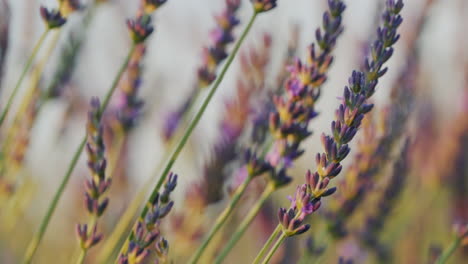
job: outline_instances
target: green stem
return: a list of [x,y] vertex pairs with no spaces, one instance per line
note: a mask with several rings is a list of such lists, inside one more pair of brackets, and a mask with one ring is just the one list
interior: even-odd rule
[[2,125],[10,109],[14,99],[19,90],[24,79],[35,58],[37,55],[50,30],[51,29],[46,29],[42,34],[36,44],[29,58],[28,59],[26,64],[13,90],[13,91],[8,99],[7,103],[0,117],[0,126]]
[[271,195],[276,189],[274,183],[270,182],[262,194],[259,199],[254,205],[242,222],[241,222],[239,226],[220,254],[215,260],[215,264],[221,264],[227,256],[232,249],[243,235],[252,222],[255,218],[264,204]]
[[198,262],[203,253],[206,249],[213,238],[224,224],[227,220],[230,215],[233,211],[247,187],[252,180],[252,177],[248,177],[238,188],[235,193],[230,203],[229,204],[218,217],[215,222],[213,227],[210,231],[208,235],[192,257],[189,263],[194,264]]
[[[164,169],[160,175],[159,180],[156,185],[151,194],[149,200],[154,200],[157,195],[173,165],[186,144],[194,129],[198,124],[206,109],[223,79],[226,73],[233,61],[241,45],[251,28],[257,16],[257,13],[254,13],[251,17],[247,26],[244,30],[241,36],[235,45],[220,74],[217,78],[214,84],[205,100],[195,116],[190,123],[181,140],[176,147],[174,151],[171,155]],[[144,207],[140,216],[143,220],[148,211],[148,207]],[[122,254],[126,250],[124,245],[120,251]],[[125,245],[128,241],[129,235],[127,238]]]
[[83,249],[81,252],[79,257],[76,263],[79,264],[83,264],[84,262],[85,257],[87,252],[87,249]]
[[[466,232],[466,233],[462,235],[458,235],[450,245],[448,248],[446,248],[436,261],[435,264],[443,264],[447,262],[448,260],[455,252],[459,247],[460,246],[462,241],[465,239],[468,234],[468,232]],[[468,225],[465,227],[468,228]]]
[[[121,217],[113,231],[106,241],[97,258],[97,263],[108,263],[112,257],[116,250],[116,248],[122,241],[124,233],[128,232],[131,224],[135,219],[141,204],[143,203],[151,183],[157,180],[157,174],[161,169],[167,159],[166,157],[159,161],[156,167],[154,175],[147,180],[143,188],[139,191]],[[175,145],[176,139],[181,129],[187,120],[194,107],[196,102],[200,96],[201,89],[198,89],[193,98],[190,102],[186,112],[184,112],[179,125],[176,131],[169,140],[166,149],[172,149]]]
[[279,223],[276,228],[271,235],[262,248],[254,260],[253,263],[258,264],[265,254],[268,249],[271,245],[271,244],[281,231],[281,226]]
[[283,232],[274,245],[262,263],[262,264],[266,264],[270,261],[274,254],[282,243],[283,243],[286,237],[284,233],[285,232]]
[[[31,261],[42,239],[49,224],[51,218],[65,189],[65,188],[68,183],[72,173],[76,166],[80,156],[85,146],[86,142],[86,134],[82,140],[79,146],[75,152],[67,171],[63,178],[61,183],[55,194],[49,207],[42,221],[38,231],[32,239],[29,245],[24,258],[23,263],[27,264],[31,263]],[[136,44],[132,44],[132,46],[124,62],[121,66],[119,70],[117,75],[113,81],[111,87],[107,93],[101,106],[99,114],[100,118],[107,107],[114,92],[117,87],[119,81],[124,72],[135,49]]]

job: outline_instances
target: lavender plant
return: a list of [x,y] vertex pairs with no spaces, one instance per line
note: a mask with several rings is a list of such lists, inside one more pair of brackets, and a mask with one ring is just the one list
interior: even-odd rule
[[[276,6],[276,0],[270,0],[268,1],[253,1],[254,11],[247,25],[236,44],[220,74],[214,83],[208,95],[204,101],[201,107],[189,125],[182,138],[171,155],[167,164],[161,174],[158,182],[152,192],[149,200],[154,199],[160,188],[167,174],[170,170],[184,147],[188,139],[204,113],[207,107],[224,77],[227,71],[238,51],[241,45],[251,28],[258,14],[269,11]],[[204,242],[205,246],[201,247],[199,252],[194,257],[194,263],[200,257],[204,247],[206,248],[207,242]],[[144,208],[139,218],[144,218],[146,215],[148,210]]]
[[[329,9],[323,15],[323,27],[324,33],[318,28],[316,32],[316,40],[319,47],[317,54],[314,43],[309,47],[308,64],[304,64],[298,59],[289,67],[290,77],[286,82],[285,93],[284,97],[274,96],[275,110],[270,113],[269,124],[271,133],[274,139],[272,148],[266,156],[266,162],[270,167],[269,178],[267,186],[257,202],[240,225],[227,245],[216,260],[218,264],[226,257],[228,253],[241,237],[255,217],[267,199],[271,196],[273,192],[289,183],[292,179],[287,175],[287,171],[292,165],[294,160],[301,156],[304,151],[300,149],[301,144],[311,133],[308,129],[308,124],[318,114],[315,110],[315,104],[320,95],[320,88],[327,78],[326,74],[333,59],[332,52],[339,37],[343,30],[341,23],[345,5],[339,1],[328,1]],[[249,174],[243,184],[248,183],[255,175]]]
[[81,8],[81,6],[78,0],[59,0],[59,10],[52,10],[42,6],[40,8],[40,14],[46,25],[46,29],[41,35],[34,47],[31,54],[28,59],[18,79],[12,92],[8,98],[6,105],[0,116],[0,126],[2,125],[18,92],[24,79],[48,35],[49,32],[54,29],[61,28],[66,22],[69,15],[75,11]]
[[[264,256],[263,263],[268,263],[276,251],[286,238],[305,233],[311,226],[304,223],[305,217],[316,211],[321,206],[321,198],[331,195],[336,191],[336,187],[329,187],[330,180],[337,176],[342,169],[341,163],[351,151],[348,144],[356,134],[363,118],[374,106],[365,101],[374,94],[379,78],[386,74],[387,68],[382,68],[384,64],[393,54],[393,46],[399,38],[397,30],[403,20],[399,14],[403,6],[403,1],[387,0],[386,9],[383,15],[383,25],[377,31],[377,40],[373,43],[371,55],[366,61],[366,72],[354,71],[349,80],[349,87],[345,86],[342,102],[336,112],[336,120],[331,123],[332,136],[322,134],[322,142],[325,152],[316,156],[317,171],[313,174],[309,171],[306,175],[306,183],[298,187],[295,194],[291,199],[290,209],[280,208],[279,213],[279,219],[280,223],[253,262],[259,264]],[[265,257],[266,251],[276,238],[276,242]]]
[[[309,31],[304,21],[292,28],[285,24],[278,12],[302,4],[284,2],[284,8],[274,0],[251,0],[252,15],[245,20],[240,0],[224,0],[224,11],[215,17],[216,25],[202,54],[191,89],[180,97],[182,104],[172,109],[165,109],[157,133],[150,130],[142,116],[153,117],[144,107],[161,99],[159,95],[153,100],[142,97],[140,90],[143,81],[150,86],[159,87],[161,79],[152,83],[142,78],[155,74],[146,62],[154,55],[147,41],[153,33],[153,16],[168,0],[143,0],[130,4],[104,0],[89,1],[84,15],[71,18],[75,11],[85,9],[79,0],[58,0],[57,9],[40,8],[46,31],[32,51],[16,85],[27,88],[20,99],[14,86],[0,117],[0,263],[46,263],[75,261],[79,263],[244,263],[255,253],[254,263],[287,262],[365,263],[370,262],[422,263],[428,260],[428,244],[432,247],[429,263],[464,262],[467,242],[466,161],[468,82],[464,34],[454,34],[455,41],[433,42],[431,31],[445,24],[427,23],[432,17],[432,0],[413,3],[404,13],[406,23],[399,48],[407,54],[391,63],[400,73],[390,78],[392,90],[374,101],[376,86],[388,84],[381,81],[400,35],[402,0],[381,1],[365,11],[368,24],[356,31],[355,19],[344,20],[344,0],[326,0],[327,10],[303,61],[293,58],[302,43],[298,42],[299,29]],[[126,21],[131,41],[130,49],[104,98],[92,97],[90,112],[80,89],[89,67],[75,67],[81,63],[80,56],[95,53],[97,45],[90,43],[102,20],[119,17],[128,10],[136,10],[134,19]],[[193,178],[179,179],[171,172],[185,146],[220,87],[259,14],[271,13],[272,22],[264,25],[269,34],[252,36],[253,45],[239,56],[240,72],[236,75],[234,95],[226,97],[220,122],[215,125],[219,133],[206,160],[196,158],[198,170],[192,171]],[[291,203],[276,214],[277,203],[301,166],[313,129],[311,124],[321,111],[319,101],[325,91],[322,84],[336,76],[345,63],[330,71],[336,56],[361,58],[363,52],[367,57],[352,74],[339,102],[329,133],[323,133],[321,139],[324,151],[316,155],[316,167],[306,173],[305,180],[288,199]],[[87,133],[76,150],[42,218],[40,201],[33,199],[43,174],[49,175],[56,168],[38,168],[60,157],[49,155],[38,162],[37,155],[64,149],[66,137],[75,136],[74,119],[88,114]],[[29,8],[19,9],[20,2],[0,0],[0,80],[11,80],[9,65],[22,56],[15,36],[22,33],[16,18],[19,12],[30,20]],[[149,157],[146,150],[157,144],[155,134],[163,134],[161,152],[167,152],[167,158],[156,164],[157,172],[141,184]],[[63,209],[67,218],[80,219],[75,236],[71,234],[76,220],[51,222],[61,199],[73,202]],[[175,26],[186,22],[172,15],[159,17],[177,38]],[[349,32],[346,52],[334,51],[345,27]],[[83,150],[88,154],[88,170],[75,170]],[[86,173],[85,187],[71,183],[71,174]],[[362,32],[381,21],[375,41]],[[283,28],[290,28],[287,54],[276,54],[288,44],[281,37]],[[465,4],[461,1],[450,17],[454,21],[462,17]],[[462,98],[462,107],[454,113],[450,95]],[[455,223],[455,234],[444,250],[439,242],[450,241],[449,228]],[[432,103],[431,94],[443,95],[439,105]],[[333,180],[345,168],[347,173],[339,183]],[[29,21],[21,19],[25,30],[34,30]],[[375,102],[382,106],[377,115],[371,113]],[[84,201],[86,213],[73,209]],[[435,66],[427,63],[428,45]],[[238,37],[235,29],[242,23],[245,27]],[[314,228],[313,235],[296,237]],[[118,28],[105,34],[120,34]],[[348,51],[361,50],[356,57]],[[318,211],[322,217],[308,217]],[[353,146],[358,130],[361,135]],[[187,78],[178,71],[177,78]],[[349,158],[352,147],[357,152]],[[66,47],[57,53],[55,47]],[[355,47],[364,43],[369,48]],[[51,113],[60,119],[48,118]],[[168,8],[169,13],[181,11]]]
[[166,239],[161,236],[159,228],[161,220],[167,216],[173,207],[174,202],[170,200],[170,195],[174,190],[177,184],[177,175],[170,173],[167,181],[164,186],[164,189],[161,195],[158,194],[154,200],[147,204],[148,212],[144,219],[140,218],[132,232],[129,241],[128,247],[120,253],[118,260],[118,264],[132,264],[145,263],[143,262],[150,252],[152,244],[155,244],[155,250],[158,259],[157,263],[165,263],[169,249],[169,245]]
[[[104,99],[98,114],[99,119],[101,119],[104,112],[108,105],[113,94],[117,87],[118,83],[128,64],[132,55],[135,50],[137,45],[143,43],[152,33],[154,29],[151,23],[151,19],[150,14],[142,13],[144,14],[137,15],[135,19],[131,19],[127,20],[127,24],[131,38],[132,38],[133,42],[130,49],[113,82]],[[25,254],[24,263],[30,263],[36,251],[38,246],[41,241],[48,226],[51,218],[70,178],[77,164],[79,158],[85,146],[86,140],[86,136],[81,142],[72,159],[67,171],[62,180],[56,192],[36,235],[32,239]],[[153,3],[145,3],[145,5],[153,5]]]
[[[383,120],[380,128],[376,128],[376,124],[370,125],[369,129],[364,128],[364,136],[359,146],[359,150],[355,155],[353,164],[351,164],[344,179],[339,183],[338,187],[342,191],[336,195],[335,202],[337,203],[334,210],[329,210],[326,215],[329,230],[334,237],[338,239],[345,237],[348,232],[346,226],[348,221],[363,202],[372,188],[373,183],[377,181],[379,175],[390,160],[392,150],[403,134],[406,130],[409,117],[413,107],[415,92],[415,83],[414,76],[416,72],[414,58],[409,58],[408,64],[398,80],[392,90],[390,105],[383,112]],[[383,131],[383,134],[379,135],[377,130]]]
[[103,135],[103,128],[100,119],[99,112],[101,108],[100,102],[98,98],[92,98],[90,104],[91,108],[88,114],[87,137],[86,149],[88,157],[88,164],[91,174],[91,178],[86,181],[86,185],[85,200],[86,208],[90,216],[89,224],[78,224],[76,229],[80,246],[82,251],[76,263],[83,263],[89,249],[99,243],[102,238],[102,234],[98,233],[97,228],[97,224],[98,220],[102,215],[108,206],[109,202],[109,198],[104,198],[105,193],[109,189],[111,182],[110,178],[106,174],[107,161],[104,154],[105,150]]

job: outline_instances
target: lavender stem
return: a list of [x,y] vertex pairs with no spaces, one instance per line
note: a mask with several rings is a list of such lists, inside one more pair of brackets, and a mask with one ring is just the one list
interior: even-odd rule
[[[31,263],[33,257],[45,233],[56,208],[61,197],[70,179],[71,175],[75,168],[78,162],[80,156],[84,149],[86,142],[87,138],[85,134],[79,146],[75,152],[67,171],[63,178],[61,183],[55,194],[47,211],[46,214],[42,220],[38,231],[35,235],[30,242],[25,255],[24,259],[22,263],[27,264]],[[106,109],[122,75],[126,69],[129,61],[135,49],[136,45],[132,43],[132,46],[120,68],[115,78],[112,83],[111,87],[106,96],[101,106],[99,113],[100,118],[102,118],[103,113],[105,109]]]
[[10,109],[14,99],[17,94],[22,83],[27,73],[33,62],[39,51],[47,36],[50,31],[48,27],[41,35],[28,59],[28,60],[13,90],[13,91],[9,97],[6,105],[0,117],[0,125],[1,127]]

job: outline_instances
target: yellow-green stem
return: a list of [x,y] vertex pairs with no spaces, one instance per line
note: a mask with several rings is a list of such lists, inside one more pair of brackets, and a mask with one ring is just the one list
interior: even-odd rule
[[255,218],[264,204],[271,195],[275,190],[275,184],[272,182],[270,182],[260,197],[248,213],[239,226],[217,258],[215,260],[215,264],[221,264],[227,256],[232,249],[243,235],[252,222]]
[[42,34],[36,44],[29,58],[28,59],[26,64],[10,96],[4,109],[1,114],[0,119],[0,125],[1,127],[10,109],[14,99],[19,90],[24,79],[28,71],[39,51],[48,34],[50,31],[50,29],[46,29]]
[[[438,258],[435,263],[436,264],[445,264],[448,260],[455,252],[460,246],[463,240],[467,238],[466,237],[468,234],[468,232],[466,232],[466,234],[461,235],[457,235],[457,236],[453,241],[448,248],[446,248]],[[468,229],[468,225],[464,227]]]
[[[248,24],[237,42],[234,47],[221,72],[210,90],[208,95],[204,101],[202,105],[190,123],[183,136],[179,143],[177,144],[176,148],[172,153],[164,169],[160,175],[157,183],[150,196],[149,201],[154,200],[157,195],[173,165],[176,161],[196,126],[197,126],[206,109],[218,88],[224,78],[226,73],[233,61],[241,45],[251,28],[258,14],[254,12],[250,19]],[[141,213],[140,218],[144,219],[148,211],[148,207],[146,205]],[[125,244],[120,251],[123,254],[126,250],[126,245],[128,241],[129,235],[127,239]]]
[[229,204],[218,217],[215,222],[213,227],[210,231],[207,237],[206,237],[189,262],[189,263],[194,264],[198,262],[203,253],[206,249],[213,238],[224,224],[233,211],[242,196],[247,188],[249,184],[252,180],[252,177],[248,177],[237,189]]
[[[28,264],[31,263],[33,257],[42,239],[49,224],[51,218],[65,189],[65,188],[68,183],[72,173],[76,167],[77,163],[86,143],[86,134],[81,141],[79,146],[75,152],[73,157],[59,187],[56,192],[48,209],[41,223],[38,231],[32,239],[27,249],[23,262]],[[132,44],[132,46],[118,72],[118,73],[112,83],[111,87],[107,93],[102,104],[100,109],[99,116],[101,118],[110,101],[111,97],[115,90],[121,77],[124,72],[135,49],[136,44]]]
[[270,246],[271,246],[271,244],[281,231],[282,231],[281,226],[279,223],[271,235],[262,248],[259,252],[255,259],[254,259],[253,263],[258,264],[265,254]]
[[276,242],[267,255],[262,263],[262,264],[266,264],[270,261],[274,254],[284,241],[286,237],[283,231],[282,233]]

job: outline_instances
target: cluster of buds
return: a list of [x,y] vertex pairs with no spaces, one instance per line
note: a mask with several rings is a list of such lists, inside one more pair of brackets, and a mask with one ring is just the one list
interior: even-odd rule
[[343,2],[338,0],[334,1],[329,1],[329,9],[324,13],[323,20],[324,33],[321,29],[317,29],[316,34],[316,38],[319,48],[317,52],[314,43],[309,48],[308,63],[302,63],[300,60],[296,59],[293,65],[289,67],[290,75],[286,83],[284,96],[275,96],[274,101],[275,111],[270,114],[269,123],[270,130],[275,140],[272,151],[268,153],[267,158],[268,162],[275,168],[287,168],[291,167],[294,160],[301,156],[304,152],[300,147],[301,142],[311,135],[308,126],[309,122],[318,115],[315,109],[315,104],[319,97],[321,85],[325,82],[327,72],[333,59],[332,52],[335,46],[337,39],[343,30],[341,22],[341,16],[345,9]]
[[48,8],[41,6],[40,9],[40,13],[42,18],[46,24],[46,26],[50,29],[58,28],[62,26],[62,25],[66,23],[66,18],[62,16],[62,15],[59,10],[48,9]]
[[64,24],[65,24],[69,15],[76,11],[83,9],[83,5],[81,4],[80,0],[59,0],[59,9],[49,9],[45,7],[41,6],[40,11],[41,16],[49,30],[50,29],[59,28]]
[[251,0],[251,2],[256,13],[260,13],[268,11],[276,7],[277,5],[277,0]]
[[168,215],[172,208],[174,203],[170,198],[170,195],[174,190],[177,184],[177,175],[170,173],[161,194],[156,196],[147,206],[148,212],[144,219],[139,219],[131,234],[129,244],[126,250],[119,257],[119,264],[133,264],[144,263],[144,261],[150,252],[151,247],[154,243],[154,249],[159,261],[164,262],[167,258],[169,247],[168,241],[161,236],[159,227],[162,219]]
[[[85,203],[87,211],[93,219],[97,219],[103,214],[107,207],[109,202],[109,198],[103,198],[111,183],[111,179],[107,178],[105,173],[106,169],[105,149],[103,137],[103,128],[101,124],[101,107],[99,99],[95,98],[91,98],[91,108],[88,114],[87,133],[87,140],[86,149],[88,157],[88,166],[92,176],[86,182],[85,186],[86,190],[85,195]],[[103,235],[97,234],[97,225],[92,226],[77,224],[77,232],[81,247],[84,249],[88,249],[98,243],[101,239]]]
[[126,76],[121,81],[120,86],[120,96],[117,107],[117,119],[120,127],[127,131],[135,126],[135,124],[141,112],[141,108],[143,107],[143,101],[137,96],[141,84],[142,66],[142,61],[146,51],[146,46],[142,43],[136,47],[127,67]]
[[127,26],[130,32],[131,37],[133,41],[135,44],[139,44],[143,42],[151,35],[154,30],[153,26],[152,25],[152,20],[150,15],[144,14],[143,15],[139,15],[134,19],[128,19],[127,22]]
[[[330,180],[337,176],[340,172],[342,168],[341,162],[346,158],[350,151],[348,144],[355,136],[365,115],[373,108],[373,104],[367,104],[366,101],[374,92],[378,79],[387,71],[381,69],[383,65],[390,57],[393,53],[392,45],[398,40],[397,28],[401,23],[402,19],[399,13],[404,5],[401,0],[396,3],[392,0],[388,0],[386,9],[383,18],[384,22],[382,27],[378,29],[378,38],[372,47],[372,58],[367,61],[368,69],[367,73],[354,71],[349,79],[349,86],[344,87],[344,94],[342,102],[336,112],[336,120],[331,124],[332,135],[322,135],[322,142],[325,152],[321,154],[317,154],[316,159],[317,170],[313,173],[308,172],[306,178],[306,185],[300,189],[305,190],[307,194],[302,197],[311,198],[308,202],[304,200],[303,204],[309,204],[313,206],[323,197],[333,194],[337,189],[328,187]],[[299,211],[292,203],[291,207],[294,217],[290,221],[313,210]],[[280,218],[282,224],[284,220]],[[286,228],[284,224],[282,228]]]
[[304,185],[298,186],[294,197],[289,197],[291,204],[289,209],[280,208],[278,216],[284,234],[288,237],[299,235],[306,232],[310,228],[310,224],[303,224],[305,217],[310,214],[317,210],[321,204],[320,200],[314,200],[311,195],[307,184],[302,184]]
[[168,1],[166,0],[142,0],[141,5],[141,9],[137,15],[134,19],[127,19],[127,26],[134,44],[138,44],[142,43],[151,35],[154,30],[151,17],[152,13]]

